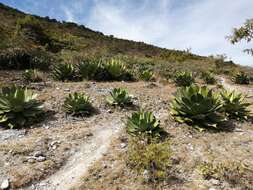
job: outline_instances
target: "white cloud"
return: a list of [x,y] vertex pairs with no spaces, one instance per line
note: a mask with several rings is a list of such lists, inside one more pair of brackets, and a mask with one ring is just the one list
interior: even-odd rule
[[228,0],[207,0],[203,1],[195,0],[181,0],[180,4],[175,0],[142,0],[140,4],[135,1],[119,0],[94,0],[95,5],[92,9],[89,19],[88,26],[101,31],[107,34],[112,34],[117,37],[141,41],[172,49],[184,49],[191,47],[194,53],[205,55],[216,54],[226,54],[238,63],[245,64],[253,66],[253,58],[243,53],[242,54],[243,45],[232,46],[224,37],[231,33],[233,27],[241,25],[248,18],[252,17],[253,0],[247,0],[234,1]]

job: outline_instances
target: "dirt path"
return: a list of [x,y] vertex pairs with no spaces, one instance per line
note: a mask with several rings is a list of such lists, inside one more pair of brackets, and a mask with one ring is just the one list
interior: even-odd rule
[[234,90],[239,91],[239,92],[247,95],[251,97],[252,95],[253,97],[253,88],[249,86],[238,85],[234,84],[230,84],[227,80],[227,79],[221,76],[217,79],[220,81],[220,85],[221,83],[224,87],[225,88],[229,90]]
[[92,131],[93,137],[87,142],[80,146],[80,151],[78,152],[67,161],[66,165],[61,168],[61,169],[51,176],[43,181],[28,188],[29,190],[33,189],[44,190],[68,190],[74,185],[78,184],[80,178],[96,160],[100,159],[107,151],[110,146],[110,144],[120,131],[123,125],[121,119],[115,120],[110,120],[110,122],[104,120],[94,126],[94,130]]

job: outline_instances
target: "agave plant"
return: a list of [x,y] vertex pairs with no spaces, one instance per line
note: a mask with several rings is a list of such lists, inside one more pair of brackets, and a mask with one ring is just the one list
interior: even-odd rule
[[113,80],[121,80],[128,72],[125,66],[120,60],[116,59],[112,59],[105,64],[105,68],[108,72]]
[[243,72],[239,72],[241,73],[237,73],[233,78],[232,76],[232,81],[237,84],[249,84],[250,82],[250,77],[246,74]]
[[75,70],[74,66],[72,64],[66,63],[62,63],[57,65],[53,68],[52,75],[55,80],[63,81],[70,80],[72,80],[74,78]]
[[177,72],[176,73],[174,78],[174,82],[175,82],[177,86],[189,86],[195,82],[195,81],[191,72],[183,71],[179,71]]
[[146,70],[142,72],[140,76],[141,79],[145,81],[150,81],[155,79],[154,73],[152,71]]
[[142,110],[139,111],[134,113],[133,113],[131,117],[129,117],[126,126],[127,124],[127,132],[131,135],[136,136],[134,135],[148,134],[153,136],[154,135],[160,135],[163,131],[161,127],[160,129],[160,121],[156,119],[152,112],[146,112]]
[[29,70],[25,70],[24,74],[23,72],[23,77],[26,82],[41,82],[43,79],[42,73],[41,73],[36,69],[27,69]]
[[66,98],[63,105],[63,108],[66,113],[74,115],[90,115],[94,109],[90,100],[89,96],[84,95],[83,93],[79,93],[75,92],[76,93],[71,94],[67,97]]
[[247,120],[248,117],[251,111],[247,110],[247,107],[250,106],[250,103],[245,103],[245,96],[239,93],[237,93],[234,91],[229,92],[231,91],[224,90],[221,94],[223,101],[223,109],[228,117],[232,119],[241,120]]
[[215,84],[216,82],[216,80],[214,74],[211,72],[203,72],[201,76],[201,77],[204,81],[206,84]]
[[119,106],[130,105],[132,102],[132,97],[133,99],[132,95],[129,95],[128,91],[125,89],[119,88],[115,88],[111,91],[113,92],[110,92],[110,96],[107,97],[106,100],[109,105],[121,105]]
[[35,94],[31,91],[26,88],[25,88],[14,86],[10,87],[6,87],[2,88],[0,96],[0,125],[6,126],[12,128],[16,128],[25,126],[32,118],[36,118],[37,116],[43,112],[43,107],[42,103],[36,100],[37,94]]
[[202,130],[204,128],[208,127],[212,127],[217,128],[220,122],[224,121],[224,117],[218,113],[222,108],[222,102],[218,93],[214,93],[211,89],[210,91],[207,87],[201,87],[193,85],[188,87],[180,88],[177,92],[174,99],[171,104],[171,114],[175,120],[181,123],[186,123],[192,125],[197,128]]
[[91,79],[95,79],[95,77],[102,68],[102,66],[101,61],[95,60],[86,60],[82,62],[79,65],[79,73],[81,77],[81,78],[91,80]]

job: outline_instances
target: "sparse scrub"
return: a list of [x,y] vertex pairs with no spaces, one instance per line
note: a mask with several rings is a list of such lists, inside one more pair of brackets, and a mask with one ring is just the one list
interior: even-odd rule
[[36,69],[28,69],[30,70],[25,70],[24,74],[23,72],[23,77],[26,82],[39,82],[43,81],[43,76],[41,72]]
[[179,71],[177,72],[176,73],[174,78],[174,82],[175,82],[177,86],[189,86],[195,82],[194,77],[193,79],[193,74],[191,72],[185,71]]
[[75,92],[76,93],[71,94],[67,97],[66,98],[63,105],[63,109],[66,113],[74,115],[91,115],[94,110],[94,109],[90,100],[89,96],[84,95],[83,93],[79,93]]
[[31,120],[36,118],[36,117],[44,111],[42,110],[43,106],[42,103],[37,100],[36,101],[37,94],[35,94],[31,91],[24,88],[13,86],[12,87],[8,87],[2,88],[0,96],[0,123],[5,126],[11,128],[16,128],[23,127],[26,125],[28,125]]
[[171,104],[171,114],[175,120],[181,123],[186,123],[201,130],[209,127],[213,128],[217,128],[219,123],[225,119],[218,112],[220,111],[223,105],[221,100],[219,94],[214,92],[206,87],[201,87],[194,85],[191,86],[180,88],[177,92],[174,99]]
[[131,95],[129,95],[128,91],[125,89],[119,88],[115,88],[111,91],[113,92],[110,92],[110,96],[107,97],[106,100],[109,105],[112,105],[117,106],[115,105],[123,106],[130,105],[132,104],[132,100],[133,96]]
[[210,179],[212,178],[217,179],[223,181],[223,180],[227,181],[230,185],[234,186],[238,186],[242,188],[243,189],[250,189],[253,185],[253,180],[252,182],[253,174],[253,169],[246,165],[242,163],[228,161],[230,162],[224,162],[215,164],[210,162],[206,163],[203,163],[198,166],[198,170],[202,176],[206,179]]
[[142,175],[143,180],[147,182],[156,183],[163,181],[170,176],[170,170],[172,166],[171,155],[172,157],[172,151],[170,147],[170,143],[169,141],[159,142],[158,143],[156,139],[151,140],[151,142],[147,142],[145,138],[144,139],[139,137],[133,137],[135,138],[131,138],[129,144],[127,154],[127,165],[131,168],[135,170],[141,177]]
[[231,91],[224,90],[221,94],[223,101],[223,109],[228,117],[231,119],[242,120],[247,120],[248,117],[250,113],[249,109],[248,111],[247,109],[250,104],[251,103],[245,103],[245,96],[241,95],[243,94],[236,93],[235,91],[229,92]]
[[62,63],[57,65],[53,68],[52,75],[55,80],[61,81],[72,80],[73,80],[75,76],[74,77],[75,73],[75,70],[74,65],[73,65],[69,63]]
[[232,81],[237,84],[245,84],[246,85],[250,83],[250,79],[248,75],[243,72],[239,72],[241,73],[238,73],[232,77]]
[[131,117],[129,117],[126,125],[127,127],[127,131],[129,134],[134,136],[139,135],[145,134],[153,136],[157,136],[161,135],[164,131],[160,126],[160,121],[154,116],[152,112],[151,112],[140,110],[140,111],[133,113]]

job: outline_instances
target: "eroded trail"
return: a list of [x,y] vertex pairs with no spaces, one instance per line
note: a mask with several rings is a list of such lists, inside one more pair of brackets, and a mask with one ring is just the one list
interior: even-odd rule
[[222,77],[219,77],[220,84],[222,84],[223,85],[225,89],[231,90],[235,90],[241,93],[245,94],[249,96],[253,96],[253,88],[248,86],[244,86],[240,85],[232,84],[229,83],[226,78]]
[[70,189],[73,185],[77,184],[80,179],[80,176],[82,176],[94,162],[100,159],[107,151],[112,141],[119,133],[123,125],[121,119],[116,119],[118,120],[113,120],[105,122],[106,121],[102,121],[94,126],[94,130],[92,132],[93,135],[91,139],[80,146],[80,151],[75,154],[74,156],[70,157],[65,166],[64,166],[58,171],[54,174],[48,178],[44,180],[39,183],[26,189],[52,190],[66,190]]

